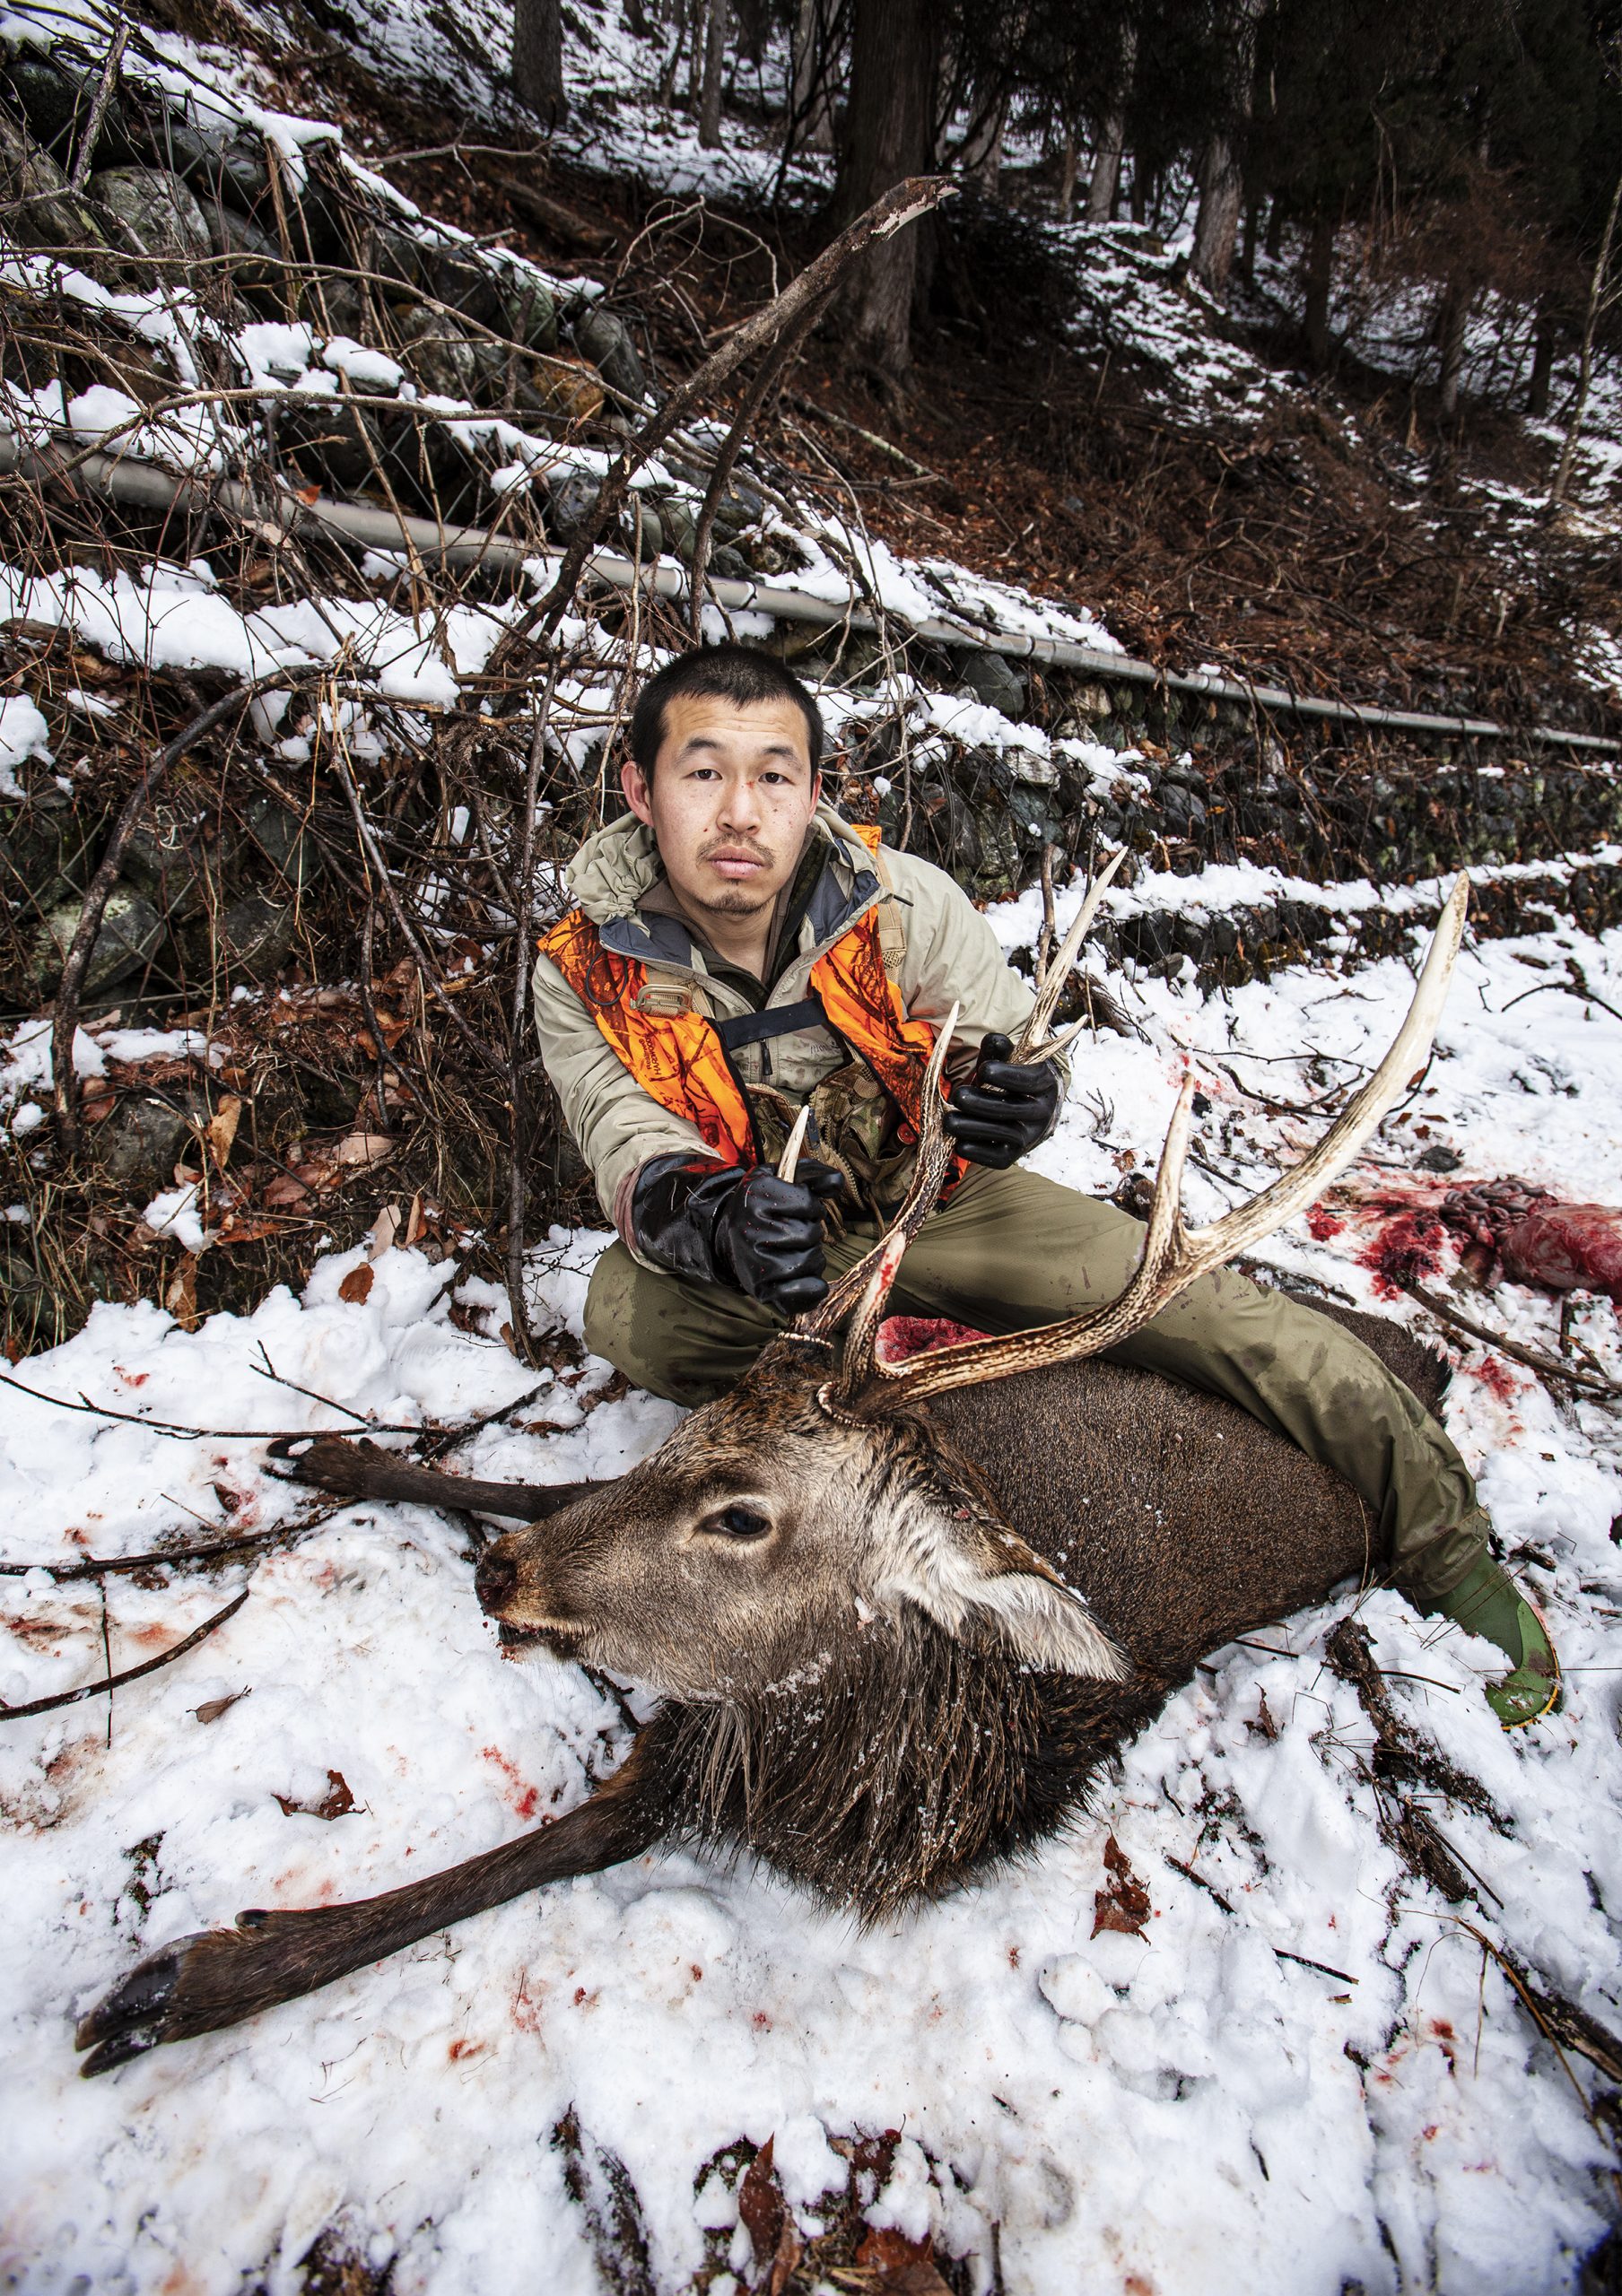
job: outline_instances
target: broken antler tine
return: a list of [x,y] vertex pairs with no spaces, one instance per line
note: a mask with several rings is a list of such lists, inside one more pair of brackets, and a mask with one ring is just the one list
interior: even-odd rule
[[1179,1209],[1181,1175],[1186,1151],[1195,1083],[1185,1076],[1163,1151],[1148,1229],[1138,1270],[1119,1298],[1059,1325],[931,1352],[881,1376],[880,1391],[908,1401],[1098,1353],[1130,1337],[1199,1278],[1223,1265],[1306,1208],[1355,1158],[1427,1060],[1463,933],[1469,891],[1468,876],[1459,876],[1445,903],[1408,1013],[1383,1059],[1356,1097],[1311,1152],[1259,1196],[1200,1231],[1184,1231]]
[[1048,965],[1029,1022],[1012,1057],[1017,1063],[1051,1056],[1052,1048],[1046,1040],[1049,1025],[1065,984],[1094,918],[1103,898],[1126,858],[1129,848],[1123,845],[1093,879],[1081,907],[1060,948]]
[[798,1160],[804,1146],[811,1115],[811,1106],[807,1103],[801,1108],[789,1137],[778,1166],[778,1178],[791,1183],[796,1178]]

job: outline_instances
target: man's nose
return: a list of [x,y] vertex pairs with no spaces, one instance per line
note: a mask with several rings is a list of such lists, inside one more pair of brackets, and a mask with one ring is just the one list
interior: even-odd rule
[[752,780],[741,777],[728,785],[724,796],[721,819],[726,827],[740,830],[758,829],[763,817],[757,792]]

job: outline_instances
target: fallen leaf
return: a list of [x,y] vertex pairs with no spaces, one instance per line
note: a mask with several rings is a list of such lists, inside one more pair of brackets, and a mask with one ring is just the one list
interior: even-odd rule
[[275,1796],[285,1814],[309,1814],[326,1821],[333,1821],[355,1810],[356,1802],[342,1773],[330,1768],[327,1773],[329,1783],[329,1791],[318,1801],[302,1801],[278,1794]]
[[375,1133],[356,1131],[340,1141],[332,1152],[334,1161],[339,1165],[353,1168],[362,1168],[382,1161],[393,1153],[396,1144],[390,1136]]
[[205,1701],[193,1710],[196,1719],[202,1724],[211,1724],[218,1719],[242,1698],[249,1694],[249,1685],[243,1689],[222,1697]]
[[1246,1723],[1247,1731],[1270,1741],[1276,1741],[1279,1734],[1278,1722],[1270,1713],[1264,1690],[1259,1694],[1259,1709],[1257,1716]]
[[244,1103],[242,1099],[235,1095],[229,1095],[222,1100],[208,1124],[203,1129],[203,1137],[209,1154],[218,1170],[224,1170],[234,1141]]
[[1109,1877],[1105,1888],[1095,1892],[1093,1937],[1103,1931],[1110,1930],[1142,1936],[1152,1909],[1149,1893],[1135,1874],[1112,1834],[1109,1835],[1103,1856]]
[[375,1272],[370,1265],[362,1263],[353,1269],[342,1279],[339,1287],[339,1298],[349,1304],[362,1304],[368,1299],[373,1286]]
[[399,1237],[401,1222],[397,1205],[390,1205],[381,1210],[371,1230],[367,1247],[367,1259],[375,1261],[394,1246]]
[[427,1222],[424,1215],[422,1191],[414,1193],[403,1240],[406,1246],[409,1247],[418,1242],[426,1231]]
[[913,2243],[894,2229],[868,2227],[857,2250],[856,2266],[874,2274],[873,2286],[888,2296],[952,2296],[949,2287],[935,2265],[930,2236]]
[[164,1306],[183,1329],[189,1331],[197,1329],[200,1320],[196,1306],[196,1259],[188,1254],[182,1260],[164,1295]]
[[738,2187],[739,2216],[750,2236],[757,2266],[775,2258],[787,2216],[786,2205],[776,2179],[773,2166],[774,2137],[770,2135],[750,2163]]
[[241,1244],[283,1234],[285,1231],[285,1223],[274,1219],[244,1213],[229,1215],[211,1239],[214,1246]]

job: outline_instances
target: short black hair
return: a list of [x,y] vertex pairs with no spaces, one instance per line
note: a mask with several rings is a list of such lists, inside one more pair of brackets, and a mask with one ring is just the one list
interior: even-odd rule
[[678,656],[653,675],[641,689],[631,718],[629,743],[632,754],[645,776],[651,778],[658,751],[664,736],[666,706],[679,695],[720,698],[740,707],[787,700],[798,707],[806,720],[813,774],[820,771],[824,738],[821,714],[809,690],[777,658],[757,648],[734,642],[693,649]]

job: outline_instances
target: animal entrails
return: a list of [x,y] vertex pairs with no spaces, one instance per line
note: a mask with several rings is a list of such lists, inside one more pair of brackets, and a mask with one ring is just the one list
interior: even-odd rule
[[[1352,1489],[1230,1403],[1098,1356],[1195,1282],[1307,1206],[1355,1156],[1426,1059],[1463,927],[1467,886],[1461,878],[1445,909],[1406,1021],[1379,1068],[1314,1150],[1263,1193],[1203,1231],[1186,1231],[1178,1209],[1193,1085],[1185,1082],[1167,1135],[1137,1273],[1119,1300],[1063,1325],[929,1349],[886,1365],[879,1336],[898,1268],[948,1169],[937,1085],[950,1028],[937,1043],[914,1184],[890,1232],[728,1395],[695,1411],[651,1457],[611,1484],[557,1490],[468,1484],[325,1437],[301,1460],[306,1478],[342,1492],[475,1507],[529,1524],[496,1538],[478,1567],[478,1596],[505,1637],[635,1678],[665,1695],[621,1768],[589,1800],[556,1822],[443,1874],[347,1906],[240,1915],[235,1928],[180,1938],[144,1961],[80,2025],[88,2073],[300,1996],[435,1930],[545,1882],[601,1869],[666,1840],[757,1853],[834,1905],[885,1920],[1036,1845],[1081,1807],[1093,1774],[1213,1647],[1383,1567],[1379,1535]],[[1397,1326],[1342,1315],[1428,1403],[1439,1388],[1438,1365]]]

